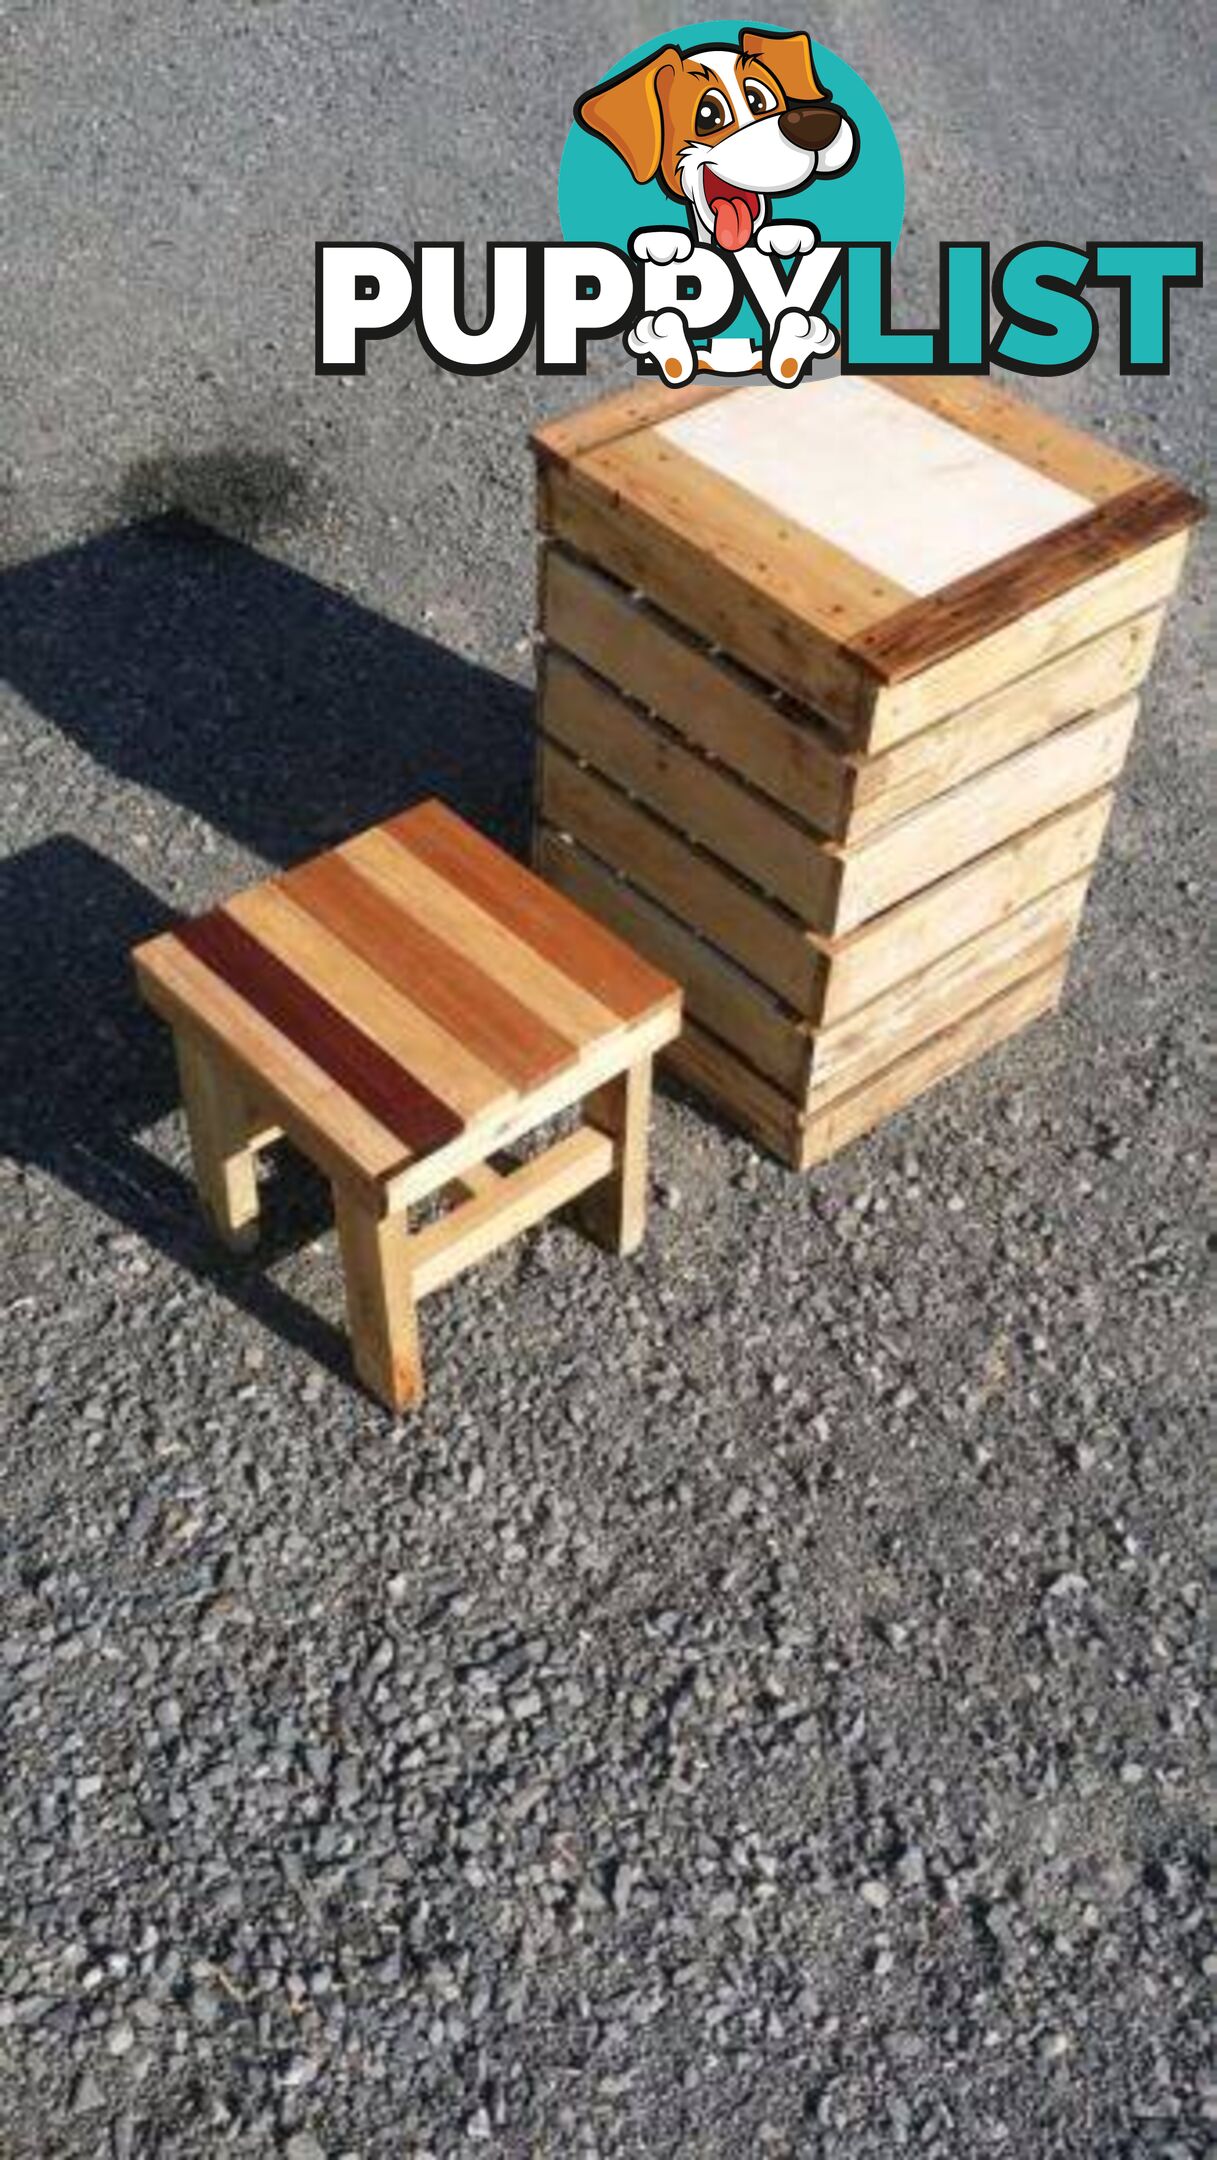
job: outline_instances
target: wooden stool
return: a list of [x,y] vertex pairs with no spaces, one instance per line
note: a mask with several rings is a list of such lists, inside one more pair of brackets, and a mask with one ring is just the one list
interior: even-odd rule
[[[423,1390],[416,1301],[557,1208],[585,1193],[584,1224],[597,1241],[622,1254],[638,1246],[644,1229],[652,1057],[680,1031],[680,991],[616,937],[432,800],[141,945],[133,955],[142,996],[173,1027],[199,1194],[221,1238],[239,1248],[254,1242],[259,1216],[254,1151],[285,1135],[332,1181],[355,1366],[369,1389],[395,1409],[418,1401]],[[583,1126],[505,1175],[489,1159],[576,1102],[583,1104]],[[449,1186],[463,1199],[409,1235],[407,1210]]]

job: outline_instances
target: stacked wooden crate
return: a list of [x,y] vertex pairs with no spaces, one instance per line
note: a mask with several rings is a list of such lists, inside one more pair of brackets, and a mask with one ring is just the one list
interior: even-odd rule
[[535,858],[543,873],[685,985],[687,1026],[667,1058],[682,1075],[792,1165],[811,1165],[1057,1002],[1154,645],[1200,503],[1173,482],[973,378],[838,378],[792,390],[705,382],[678,393],[647,383],[538,432],[541,660]]

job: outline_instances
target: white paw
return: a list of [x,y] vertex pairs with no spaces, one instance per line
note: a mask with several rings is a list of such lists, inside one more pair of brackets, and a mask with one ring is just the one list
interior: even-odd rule
[[778,223],[764,226],[756,233],[754,243],[759,250],[767,255],[785,257],[800,256],[811,252],[820,242],[816,227],[801,223]]
[[697,366],[685,319],[676,309],[668,308],[651,315],[643,315],[625,335],[624,344],[635,357],[653,357],[665,379],[675,387],[690,380]]
[[659,228],[635,233],[631,241],[631,250],[637,260],[665,265],[688,260],[693,253],[693,240],[688,232],[673,228]]
[[767,372],[773,381],[783,387],[792,387],[797,383],[814,358],[829,354],[836,349],[837,332],[824,317],[809,314],[797,308],[783,310],[777,321],[767,357]]

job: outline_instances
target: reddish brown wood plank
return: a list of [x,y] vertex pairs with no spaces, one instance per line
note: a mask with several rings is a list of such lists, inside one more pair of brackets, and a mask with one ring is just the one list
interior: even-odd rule
[[854,650],[883,682],[901,681],[972,644],[1123,559],[1185,528],[1205,515],[1206,504],[1166,476],[1154,475],[1139,485],[1096,506],[1092,511],[923,599],[918,600],[856,636]]
[[572,903],[468,826],[437,801],[430,801],[388,822],[384,829],[414,856],[497,919],[505,927],[626,1022],[639,1019],[672,997],[675,985]]
[[281,877],[282,888],[400,991],[458,1037],[466,1047],[517,1087],[534,1087],[575,1059],[576,1047],[490,977],[478,969],[338,855],[331,852]]
[[393,1133],[414,1156],[423,1155],[455,1138],[464,1128],[462,1119],[442,1100],[396,1064],[383,1050],[222,909],[179,927],[175,935],[188,950]]

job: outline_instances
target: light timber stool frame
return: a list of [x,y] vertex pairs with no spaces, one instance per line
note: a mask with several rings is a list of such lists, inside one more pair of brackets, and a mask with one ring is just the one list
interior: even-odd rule
[[[355,1367],[368,1389],[395,1410],[419,1401],[423,1385],[416,1303],[515,1236],[577,1198],[588,1234],[617,1254],[634,1250],[644,1236],[652,1059],[680,1030],[680,991],[619,940],[444,808],[430,801],[139,946],[133,955],[142,996],[172,1026],[199,1199],[218,1236],[238,1250],[257,1240],[257,1151],[285,1136],[331,1180]],[[507,1173],[490,1160],[571,1107],[582,1105],[582,1125]],[[414,1231],[408,1215],[439,1193],[454,1204]]]

